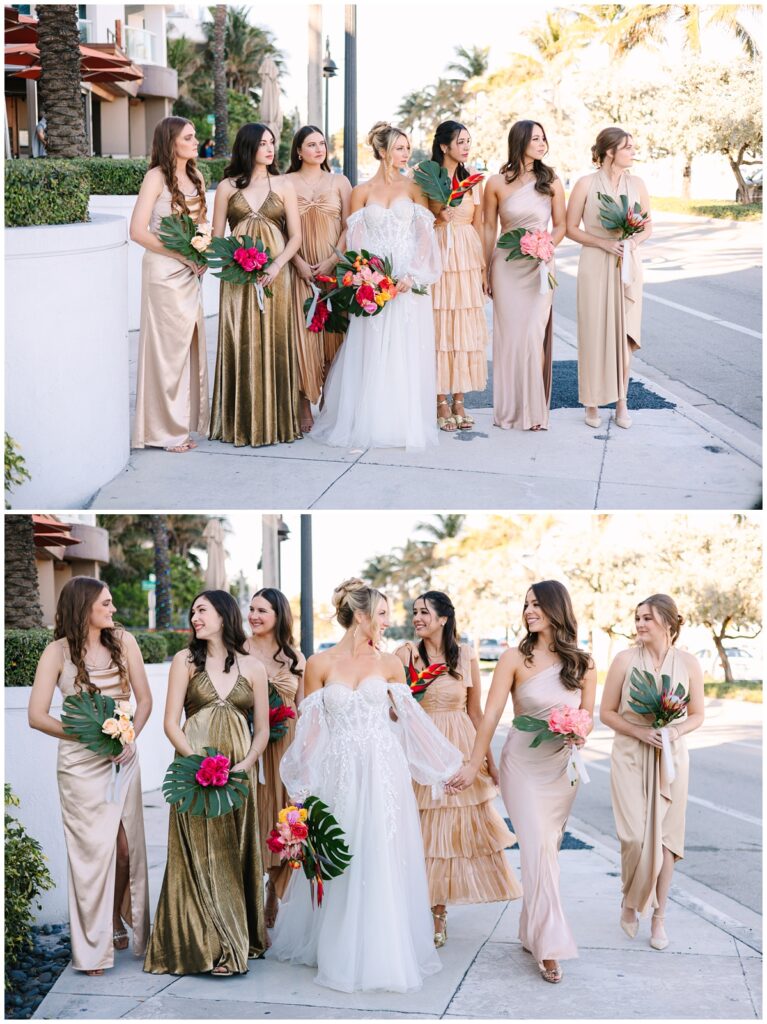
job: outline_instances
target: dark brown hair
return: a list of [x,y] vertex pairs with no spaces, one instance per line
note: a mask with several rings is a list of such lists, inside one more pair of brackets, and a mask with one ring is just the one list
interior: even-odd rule
[[[75,576],[64,585],[59,596],[55,618],[54,639],[65,639],[69,650],[69,656],[76,669],[75,686],[77,692],[100,693],[100,688],[91,682],[84,658],[91,610],[101,594],[108,587],[100,580],[85,576]],[[117,669],[123,691],[130,695],[130,687],[124,653],[117,626],[100,630],[100,642],[109,651],[113,663]]]
[[[443,592],[433,591],[427,591],[416,599],[428,602],[439,617],[445,617],[447,620],[443,627],[442,638],[442,645],[449,674],[456,678],[461,679],[462,675],[457,669],[460,653],[460,648],[456,624],[455,609],[448,595]],[[426,650],[425,642],[422,638],[418,645],[418,653],[425,667],[429,665],[429,660]]]
[[[539,122],[528,120],[521,120],[513,124],[508,134],[508,154],[507,161],[500,169],[500,173],[504,174],[506,183],[510,183],[520,177],[524,170],[525,154],[535,127],[541,128],[548,150],[548,142],[545,130]],[[555,170],[538,159],[533,161],[533,172],[535,176],[535,190],[544,195],[553,196],[552,182],[556,179]]]
[[[154,131],[149,168],[160,167],[166,184],[171,195],[171,208],[173,212],[189,215],[189,210],[186,199],[179,186],[176,174],[175,140],[185,126],[193,123],[184,118],[175,116],[170,116],[161,120],[156,126]],[[201,201],[200,223],[204,222],[207,217],[206,196],[204,179],[198,169],[194,158],[189,158],[186,164],[186,170],[189,177],[194,183]]]
[[648,606],[656,613],[660,621],[670,632],[672,645],[677,641],[681,627],[684,623],[684,619],[679,613],[675,601],[669,596],[665,594],[654,594],[637,604],[635,611],[635,616],[641,606]]
[[[529,589],[533,591],[542,611],[550,621],[555,636],[549,648],[551,652],[557,654],[562,662],[561,680],[567,689],[574,690],[582,688],[584,675],[593,665],[591,656],[577,647],[577,623],[569,593],[563,584],[554,580],[546,580],[531,585]],[[531,663],[538,639],[538,634],[528,631],[519,646],[526,664]]]
[[320,166],[322,170],[327,172],[332,173],[327,157],[328,148],[326,139],[323,132],[320,128],[313,125],[307,125],[300,128],[294,135],[291,146],[290,159],[290,164],[285,173],[294,173],[300,170],[302,162],[299,156],[299,150],[308,136],[314,133],[319,133],[323,138],[326,148],[326,153],[325,158]]
[[[463,124],[454,120],[447,120],[438,125],[433,139],[431,159],[441,166],[444,164],[444,154],[441,149],[442,145],[449,147],[462,130],[469,131]],[[463,163],[458,163],[455,174],[457,180],[461,181],[468,177],[470,173]]]
[[252,597],[263,597],[275,612],[276,618],[274,630],[274,639],[277,646],[277,655],[289,660],[289,669],[292,674],[300,677],[304,671],[298,668],[298,657],[294,649],[295,641],[292,634],[293,628],[293,615],[287,598],[281,591],[275,588],[268,587],[258,590]]
[[596,165],[601,167],[607,155],[619,148],[626,139],[630,138],[630,133],[616,126],[612,126],[601,130],[597,136],[595,144],[591,148],[592,162]]
[[237,189],[246,189],[251,180],[256,156],[260,142],[265,132],[269,133],[275,146],[273,162],[267,166],[267,174],[272,175],[279,175],[279,169],[277,163],[277,150],[278,144],[273,132],[267,125],[260,123],[248,123],[241,126],[235,138],[229,163],[224,170],[224,178],[234,178]]
[[222,640],[227,652],[223,672],[228,673],[234,663],[237,654],[246,655],[245,645],[246,637],[243,627],[241,612],[236,600],[224,590],[204,590],[196,595],[190,606],[189,619],[192,636],[189,645],[189,659],[198,671],[204,671],[207,652],[207,641],[197,639],[192,622],[194,605],[201,598],[207,599],[223,620],[223,635]]

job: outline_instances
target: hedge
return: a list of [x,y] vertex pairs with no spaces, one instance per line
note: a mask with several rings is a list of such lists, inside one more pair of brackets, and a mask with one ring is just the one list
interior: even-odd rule
[[5,160],[5,227],[66,224],[88,221],[89,178],[82,166],[84,161],[50,161],[46,159]]
[[132,633],[138,644],[144,662],[148,664],[162,663],[166,660],[168,653],[168,648],[164,636],[158,633],[142,632]]
[[53,632],[46,629],[8,629],[5,633],[5,687],[23,687],[32,685],[38,662],[45,648],[53,639]]
[[167,656],[172,657],[179,651],[187,648],[192,636],[191,631],[175,630],[165,630],[158,633],[165,641],[167,649]]

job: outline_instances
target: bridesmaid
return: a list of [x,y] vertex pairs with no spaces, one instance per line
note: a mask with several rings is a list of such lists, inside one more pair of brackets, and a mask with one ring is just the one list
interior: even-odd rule
[[[653,907],[650,946],[661,951],[669,945],[663,921],[675,862],[683,857],[688,780],[688,753],[684,736],[703,725],[704,716],[703,672],[696,657],[675,647],[683,621],[671,596],[655,594],[640,603],[634,611],[638,645],[618,654],[609,668],[600,707],[600,718],[604,724],[615,731],[611,760],[611,787],[613,810],[621,846],[622,892],[621,927],[631,939],[637,935],[640,917]],[[670,782],[663,764],[661,730],[652,728],[646,716],[636,714],[629,708],[630,680],[633,669],[651,673],[658,685],[661,675],[669,675],[673,688],[682,683],[690,698],[686,716],[668,727],[675,775]]]
[[[29,726],[59,739],[57,774],[68,863],[68,895],[73,969],[97,976],[114,965],[114,949],[127,949],[128,937],[123,921],[133,930],[133,954],[143,957],[149,930],[148,882],[140,771],[135,742],[128,742],[119,756],[105,759],[65,734],[60,720],[50,715],[51,702],[57,686],[63,697],[83,693],[100,693],[125,702],[135,695],[134,731],[138,737],[151,712],[152,699],[141,654],[134,637],[114,624],[115,607],[109,590],[100,580],[78,575],[67,582],[61,590],[56,611],[54,640],[41,655],[29,701]],[[119,765],[120,788],[115,801],[105,799],[114,763]]]
[[304,303],[312,294],[310,285],[316,275],[333,275],[338,258],[334,249],[343,252],[345,248],[346,222],[349,213],[352,187],[345,175],[332,173],[327,160],[327,145],[323,132],[312,124],[301,128],[293,137],[290,165],[285,174],[293,174],[292,183],[296,192],[301,224],[301,247],[292,260],[296,279],[293,291],[294,307],[297,329],[300,402],[300,425],[302,433],[309,433],[313,424],[310,404],[318,404],[325,375],[343,339],[343,334],[327,332],[312,333],[307,330]]
[[[631,422],[627,410],[631,355],[640,345],[642,302],[642,267],[635,249],[652,235],[652,225],[649,217],[644,229],[623,242],[602,227],[599,217],[600,202],[597,193],[609,194],[618,202],[621,195],[627,195],[631,208],[638,201],[643,212],[650,215],[649,193],[642,180],[629,173],[635,154],[632,136],[618,126],[601,130],[591,151],[598,170],[579,179],[572,190],[567,211],[567,236],[582,245],[577,279],[578,362],[579,400],[586,408],[585,423],[594,429],[601,426],[598,406],[616,402],[614,420],[619,427],[630,428]],[[632,283],[624,283],[618,259],[631,260]]]
[[[543,980],[556,984],[563,978],[559,960],[577,957],[577,948],[560,901],[558,851],[578,786],[571,785],[566,772],[569,755],[567,742],[548,741],[531,749],[529,733],[510,728],[503,749],[500,770],[501,792],[519,842],[523,893],[519,935],[524,948],[537,959]],[[496,667],[485,711],[469,762],[450,782],[459,790],[474,782],[511,691],[515,714],[546,718],[553,709],[564,705],[593,712],[596,687],[596,671],[591,657],[577,647],[577,625],[568,591],[559,581],[542,581],[531,586],[526,595],[523,613],[526,634],[519,646],[503,654]]]
[[263,283],[270,286],[274,296],[265,298],[263,313],[258,307],[256,288],[221,281],[218,345],[213,393],[211,439],[255,447],[296,440],[301,436],[298,417],[298,366],[295,341],[296,325],[292,299],[293,279],[289,263],[301,244],[300,222],[295,192],[290,180],[279,176],[275,160],[275,138],[267,125],[243,124],[235,138],[231,160],[216,191],[212,234],[224,237],[227,220],[232,234],[261,238],[274,260],[263,276]]
[[[437,358],[438,424],[441,430],[471,429],[475,421],[464,412],[464,395],[466,391],[483,391],[487,383],[487,358],[488,329],[485,314],[485,264],[482,248],[482,186],[478,185],[465,195],[459,207],[443,209],[436,202],[428,204],[436,217],[435,229],[444,269],[432,292]],[[446,168],[455,187],[471,173],[466,167],[471,145],[470,135],[464,125],[449,119],[438,126],[433,141],[431,159]],[[453,397],[452,407],[448,406],[447,394]]]
[[184,118],[173,116],[164,118],[155,128],[149,169],[142,183],[130,223],[130,238],[143,247],[141,309],[135,416],[131,443],[133,448],[162,447],[171,452],[185,452],[197,447],[190,433],[208,434],[209,416],[206,340],[200,278],[206,269],[165,248],[157,236],[162,218],[174,214],[187,214],[198,224],[206,223],[207,215],[204,179],[196,166],[197,144],[194,126]]
[[[293,619],[288,600],[279,589],[265,588],[256,592],[250,603],[248,621],[253,635],[246,641],[245,650],[264,665],[270,691],[276,691],[282,702],[297,714],[297,706],[303,698],[303,673],[305,666],[305,657],[295,650],[295,642],[292,635]],[[291,802],[279,774],[279,762],[295,736],[296,718],[286,719],[287,731],[282,738],[269,742],[264,752],[263,761],[265,783],[260,785],[257,790],[259,823],[262,842],[262,855],[268,875],[265,914],[266,927],[273,929],[278,911],[278,900],[282,899],[292,871],[289,865],[266,847],[266,838],[275,825],[279,811]]]
[[[208,819],[170,809],[167,865],[144,965],[145,972],[182,975],[209,972],[219,977],[248,972],[247,959],[262,956],[268,944],[263,916],[263,873],[255,792],[257,785],[256,762],[269,740],[267,678],[262,665],[245,651],[245,637],[239,608],[234,598],[222,590],[206,590],[197,595],[189,611],[193,636],[188,649],[175,654],[170,669],[164,721],[165,732],[179,756],[203,753],[205,747],[214,747],[233,761],[232,770],[247,772],[251,785],[244,805],[220,817]],[[247,715],[252,708],[255,727],[251,741]],[[185,714],[184,726],[179,727],[182,709]]]
[[[489,750],[475,782],[465,791],[434,800],[429,787],[414,783],[421,819],[436,946],[442,947],[447,939],[446,904],[469,904],[512,900],[521,896],[522,890],[509,866],[503,850],[517,842],[492,804],[497,794],[498,772],[492,754]],[[447,665],[447,672],[431,682],[420,704],[444,735],[468,760],[482,719],[479,663],[471,645],[459,643],[454,607],[447,594],[429,590],[413,603],[413,628],[419,640],[418,646],[408,642],[395,652],[406,667],[412,662],[419,672],[435,662]]]
[[[507,251],[496,248],[498,218],[501,234],[518,228],[548,230],[550,220],[553,244],[558,246],[565,234],[565,197],[562,182],[543,160],[548,151],[548,141],[543,127],[530,119],[515,122],[509,131],[507,161],[487,183],[483,207],[485,257],[490,268],[488,293],[493,299],[493,388],[494,424],[505,429],[539,430],[548,428],[551,393],[553,328],[552,323],[553,289],[541,295],[538,263],[525,259],[506,261]],[[548,269],[554,273],[553,260]]]

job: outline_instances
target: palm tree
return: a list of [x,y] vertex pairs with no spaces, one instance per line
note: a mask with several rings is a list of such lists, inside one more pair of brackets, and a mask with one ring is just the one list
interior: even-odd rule
[[37,629],[44,625],[41,606],[37,571],[35,561],[34,529],[31,517],[27,515],[5,515],[5,628]]
[[225,40],[227,9],[225,3],[215,6],[214,15],[212,56],[213,60],[215,134],[215,152],[218,157],[228,153],[228,114],[225,54]]
[[[197,562],[196,557],[191,554],[191,547],[205,548],[204,531],[211,516],[204,514],[185,514],[181,515],[168,515],[169,549],[171,553],[176,554],[193,562]],[[225,529],[229,528],[227,522],[224,518],[222,522]]]
[[85,129],[85,109],[81,92],[80,43],[76,5],[40,4],[36,9],[38,20],[38,43],[41,70],[38,86],[40,112],[45,114],[48,126],[47,154],[51,157],[88,157],[89,147]]
[[439,542],[448,539],[453,539],[460,533],[466,518],[465,514],[435,514],[436,523],[428,522],[421,522],[416,525],[415,531],[430,534],[434,541]]
[[156,629],[161,630],[170,629],[172,624],[170,572],[170,558],[167,515],[150,515],[149,520],[155,547],[154,558],[154,569],[156,578],[155,589],[155,597]]
[[[285,72],[285,58],[281,50],[275,46],[273,33],[267,29],[251,24],[249,20],[249,8],[228,6],[225,22],[225,59],[227,87],[244,95],[251,95],[258,92],[260,85],[259,69],[264,57],[269,56],[273,59],[280,73]],[[215,22],[204,26],[208,41],[209,48],[215,34]]]
[[459,45],[454,49],[458,60],[448,64],[446,70],[455,74],[457,80],[463,83],[477,77],[483,76],[487,72],[490,47],[480,47],[474,46],[469,50]]
[[174,106],[174,112],[195,113],[203,113],[203,107],[199,100],[197,86],[199,82],[199,76],[204,67],[204,60],[201,51],[185,35],[177,38],[167,39],[167,54],[168,66],[176,70],[178,81],[178,97]]

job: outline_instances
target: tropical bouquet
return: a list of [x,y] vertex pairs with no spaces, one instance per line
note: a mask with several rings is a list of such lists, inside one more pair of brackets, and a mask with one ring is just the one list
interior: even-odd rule
[[207,258],[208,265],[213,269],[214,276],[231,283],[245,285],[254,284],[260,311],[264,310],[263,297],[273,297],[271,288],[262,284],[263,274],[273,261],[269,247],[264,245],[262,239],[253,239],[250,235],[212,238],[209,248]]
[[321,907],[324,891],[324,881],[340,876],[347,868],[352,858],[343,831],[325,803],[315,796],[310,796],[301,804],[292,804],[280,810],[276,827],[271,831],[266,841],[268,848],[294,869],[302,868],[310,883],[312,906],[315,906],[315,886],[316,890],[316,906]]
[[674,721],[685,716],[690,698],[681,682],[674,689],[670,675],[661,675],[661,689],[658,691],[656,680],[652,673],[634,668],[629,679],[629,695],[628,706],[636,713],[642,715],[652,715],[652,728],[661,729],[662,751],[668,782],[674,781],[675,772],[667,727]]
[[[620,232],[619,239],[624,240],[643,230],[650,214],[641,212],[640,202],[636,202],[630,207],[627,195],[619,195],[620,203],[608,194],[598,192],[597,196],[600,202],[599,214],[601,225],[607,230]],[[630,272],[629,261],[624,262],[620,255],[617,261],[618,268],[626,267],[626,272],[621,274],[626,283],[630,283],[632,277],[626,277]]]
[[244,771],[232,772],[230,759],[213,747],[205,747],[203,755],[192,755],[176,758],[168,768],[162,786],[163,794],[167,802],[176,806],[178,812],[209,818],[215,818],[228,813],[242,805],[248,793],[248,777]]
[[[425,160],[415,168],[413,176],[415,182],[427,198],[440,203],[443,207],[448,208],[459,206],[465,195],[477,185],[483,181],[484,175],[477,173],[472,174],[460,181],[455,175],[451,178],[444,166],[432,160]],[[448,250],[451,243],[451,225],[448,221]]]
[[530,259],[538,262],[540,277],[540,294],[544,294],[556,287],[558,283],[553,275],[547,270],[547,265],[554,256],[554,246],[552,236],[548,231],[540,229],[533,230],[522,228],[517,228],[503,234],[499,237],[497,244],[498,248],[510,250],[505,261],[520,259]]
[[423,700],[424,694],[433,681],[447,671],[447,665],[443,663],[433,663],[428,666],[422,671],[418,672],[414,664],[414,657],[411,651],[411,653],[407,670],[408,684],[412,695],[419,703]]
[[[565,740],[586,739],[593,719],[586,709],[576,709],[563,705],[553,709],[546,719],[523,715],[514,717],[512,726],[521,731],[536,733],[529,747],[538,747],[542,742],[550,740]],[[577,744],[572,744],[567,767],[567,774],[572,786],[580,779],[584,784],[589,783],[590,779]]]
[[[135,731],[133,723],[134,712],[128,701],[116,700],[99,692],[68,695],[64,700],[61,715],[62,726],[65,733],[80,742],[94,753],[108,757],[115,757],[121,754],[125,746],[135,741]],[[106,802],[117,802],[119,798],[119,779],[120,765],[113,763],[111,777],[106,796]]]
[[284,738],[288,730],[288,720],[296,718],[295,711],[288,705],[283,702],[276,688],[269,684],[269,719],[270,729],[269,742],[271,743]]
[[161,219],[158,238],[167,249],[179,253],[185,258],[202,267],[208,263],[206,254],[211,245],[211,226],[207,223],[196,224],[190,216],[185,214],[172,214]]

